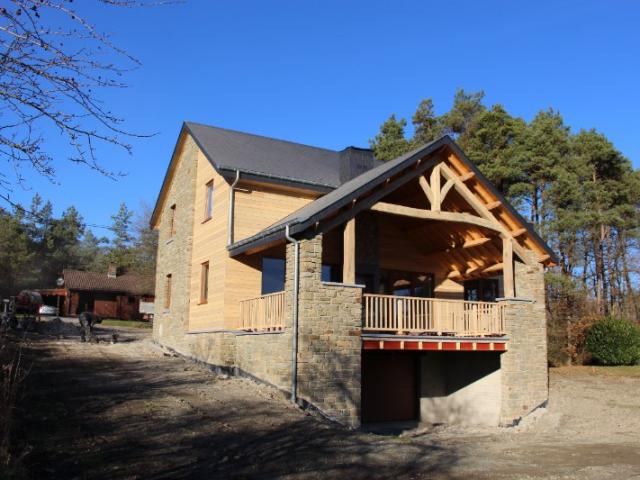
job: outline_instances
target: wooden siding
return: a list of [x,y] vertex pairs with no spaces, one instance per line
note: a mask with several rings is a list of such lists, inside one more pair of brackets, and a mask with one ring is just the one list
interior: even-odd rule
[[[245,190],[241,181],[240,188],[235,194],[235,209],[234,242],[252,235],[273,224],[310,202],[314,197],[308,194],[289,190],[279,190],[266,186],[251,185],[250,190]],[[262,274],[261,272],[262,254],[256,254],[248,256],[244,255],[235,258],[227,257],[226,287],[224,313],[227,327],[231,328],[240,321],[240,302],[261,295]]]
[[[226,247],[229,206],[229,183],[217,173],[203,153],[199,151],[196,178],[193,235],[193,251],[191,261],[189,332],[234,328],[240,320],[240,302],[260,295],[262,278],[261,269],[261,255],[243,256],[236,258],[229,257]],[[234,240],[238,241],[256,233],[310,202],[315,197],[308,193],[256,185],[251,185],[248,190],[241,182],[235,196]],[[201,264],[209,261],[209,275],[208,298],[206,303],[200,302],[201,280]],[[206,220],[205,213],[207,185],[212,179],[214,186],[212,218]]]
[[[201,151],[198,151],[197,159],[195,205],[191,207],[195,213],[193,225],[193,246],[191,262],[190,297],[190,309],[188,331],[193,331],[224,328],[224,305],[226,261],[228,256],[226,249],[228,205],[228,192],[229,186],[225,179],[217,173],[211,164]],[[205,262],[209,262],[209,287],[207,303],[200,303],[200,289],[201,265]],[[213,203],[212,219],[204,220],[204,208],[206,200],[206,184],[212,180],[214,184]]]
[[286,216],[304,206],[315,198],[306,194],[296,193],[284,193],[273,188],[253,186],[249,189],[241,188],[235,192],[235,218],[234,241],[238,241],[253,235],[267,227],[277,222]]

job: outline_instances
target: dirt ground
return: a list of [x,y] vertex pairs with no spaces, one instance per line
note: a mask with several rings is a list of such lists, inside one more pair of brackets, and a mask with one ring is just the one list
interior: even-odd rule
[[[443,428],[416,430],[399,435],[385,435],[345,430],[291,406],[278,391],[246,380],[215,375],[206,369],[162,351],[151,343],[148,331],[119,329],[119,343],[80,344],[75,328],[64,324],[62,330],[47,328],[31,336],[25,351],[25,364],[31,364],[24,397],[19,406],[18,446],[27,453],[23,463],[32,479],[56,479],[308,478],[559,479],[640,479],[640,378],[594,376],[587,370],[552,371],[549,410],[531,417],[516,428]],[[108,341],[115,329],[101,328],[97,335]]]

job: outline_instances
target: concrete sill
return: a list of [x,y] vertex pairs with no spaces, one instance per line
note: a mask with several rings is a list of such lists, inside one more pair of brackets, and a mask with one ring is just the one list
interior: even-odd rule
[[336,282],[321,282],[323,286],[327,286],[331,287],[333,286],[340,287],[353,288],[357,288],[364,289],[366,286],[362,284],[355,284]]
[[200,330],[194,330],[185,332],[187,335],[191,335],[213,333],[226,333],[233,334],[237,336],[254,335],[260,335],[281,334],[285,333],[286,329],[270,331],[248,331],[242,330],[220,329],[204,329]]
[[503,298],[496,298],[496,302],[508,302],[527,303],[536,303],[536,301],[532,299],[516,297],[505,297]]

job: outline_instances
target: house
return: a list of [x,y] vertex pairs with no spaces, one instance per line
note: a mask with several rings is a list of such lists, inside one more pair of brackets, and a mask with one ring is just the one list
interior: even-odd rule
[[127,320],[137,320],[142,319],[144,315],[140,310],[140,303],[144,305],[154,301],[154,277],[129,273],[119,274],[118,270],[115,265],[110,265],[107,272],[94,272],[64,269],[59,288],[38,290],[42,295],[45,304],[58,307],[59,315],[73,316],[89,310],[105,318],[111,318]]
[[407,421],[505,425],[512,424],[548,401],[544,269],[558,261],[547,245],[447,136],[386,163],[377,161],[369,150],[352,147],[334,151],[193,123],[183,125],[152,216],[152,226],[159,231],[154,339],[166,347],[222,369],[249,376],[279,388],[300,404],[313,406],[329,418],[354,427],[364,422]]

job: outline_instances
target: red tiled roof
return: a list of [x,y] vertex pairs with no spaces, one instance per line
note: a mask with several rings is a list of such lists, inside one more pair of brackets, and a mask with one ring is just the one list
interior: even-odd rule
[[104,291],[111,292],[119,292],[134,295],[154,295],[155,280],[153,276],[147,276],[130,273],[123,274],[113,278],[108,277],[107,273],[82,271],[76,270],[64,270],[63,273],[65,287],[70,290]]

